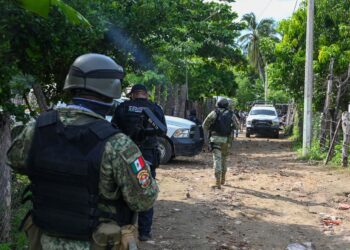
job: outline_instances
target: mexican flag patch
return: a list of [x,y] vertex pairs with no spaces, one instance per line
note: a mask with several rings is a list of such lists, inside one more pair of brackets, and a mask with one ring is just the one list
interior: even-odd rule
[[144,160],[142,156],[139,157],[131,164],[133,173],[136,174],[144,168],[145,164]]

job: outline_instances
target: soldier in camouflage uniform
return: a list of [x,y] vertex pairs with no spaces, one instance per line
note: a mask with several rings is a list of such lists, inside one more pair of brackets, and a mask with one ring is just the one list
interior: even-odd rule
[[210,149],[213,154],[213,162],[216,181],[213,187],[220,188],[225,183],[227,168],[226,160],[232,140],[231,134],[234,128],[237,127],[235,115],[228,107],[229,104],[227,99],[223,98],[216,103],[217,108],[209,114],[206,118],[203,123],[203,128],[209,132],[209,137]]
[[[151,175],[149,167],[144,161],[138,148],[131,139],[119,131],[104,119],[107,112],[111,109],[112,99],[120,97],[121,80],[123,76],[123,69],[110,58],[99,54],[87,54],[79,57],[74,62],[66,79],[64,90],[71,92],[73,96],[72,104],[44,113],[35,121],[30,122],[13,142],[8,152],[7,162],[16,172],[27,175],[31,181],[30,190],[32,194],[33,209],[25,224],[34,223],[24,226],[29,237],[36,234],[37,239],[29,238],[30,248],[35,249],[56,250],[79,249],[83,250],[94,249],[95,238],[101,239],[105,236],[108,242],[97,242],[103,247],[97,249],[117,249],[122,243],[127,228],[131,230],[132,235],[137,231],[133,229],[136,212],[145,211],[152,207],[159,191],[156,182]],[[119,234],[110,236],[103,231],[103,237],[98,236],[94,237],[96,229],[109,224],[110,230]],[[36,233],[29,232],[31,228],[36,228]]]

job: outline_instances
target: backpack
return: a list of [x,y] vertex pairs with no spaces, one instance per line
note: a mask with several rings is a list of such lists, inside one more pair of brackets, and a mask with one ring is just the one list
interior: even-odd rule
[[233,115],[233,111],[229,110],[219,111],[221,110],[217,109],[215,110],[217,117],[214,123],[211,128],[212,131],[214,131],[221,136],[229,136],[231,133],[233,129],[232,119]]

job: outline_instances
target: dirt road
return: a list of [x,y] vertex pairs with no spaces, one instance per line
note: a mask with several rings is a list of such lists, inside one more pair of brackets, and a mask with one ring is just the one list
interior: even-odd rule
[[[229,158],[228,183],[220,190],[215,190],[210,187],[214,182],[211,154],[207,153],[191,158],[180,158],[158,169],[157,176],[160,186],[161,192],[155,208],[153,240],[142,244],[142,249],[241,249],[282,250],[292,243],[312,242],[314,249],[320,250],[333,249],[341,250],[350,249],[350,210],[339,210],[339,204],[350,204],[350,175],[348,171],[326,169],[321,165],[311,165],[296,158],[296,154],[291,150],[291,144],[287,139],[246,138],[242,137],[235,141]],[[340,223],[340,225],[333,225],[328,223]],[[334,218],[326,218],[329,214]]]

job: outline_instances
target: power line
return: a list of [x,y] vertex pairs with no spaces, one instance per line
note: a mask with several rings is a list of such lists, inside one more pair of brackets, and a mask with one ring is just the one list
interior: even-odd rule
[[293,11],[293,15],[296,10],[298,2],[298,0],[296,0]]
[[259,16],[261,16],[262,18],[262,16],[268,8],[272,2],[272,0],[270,0],[263,10],[262,11]]

